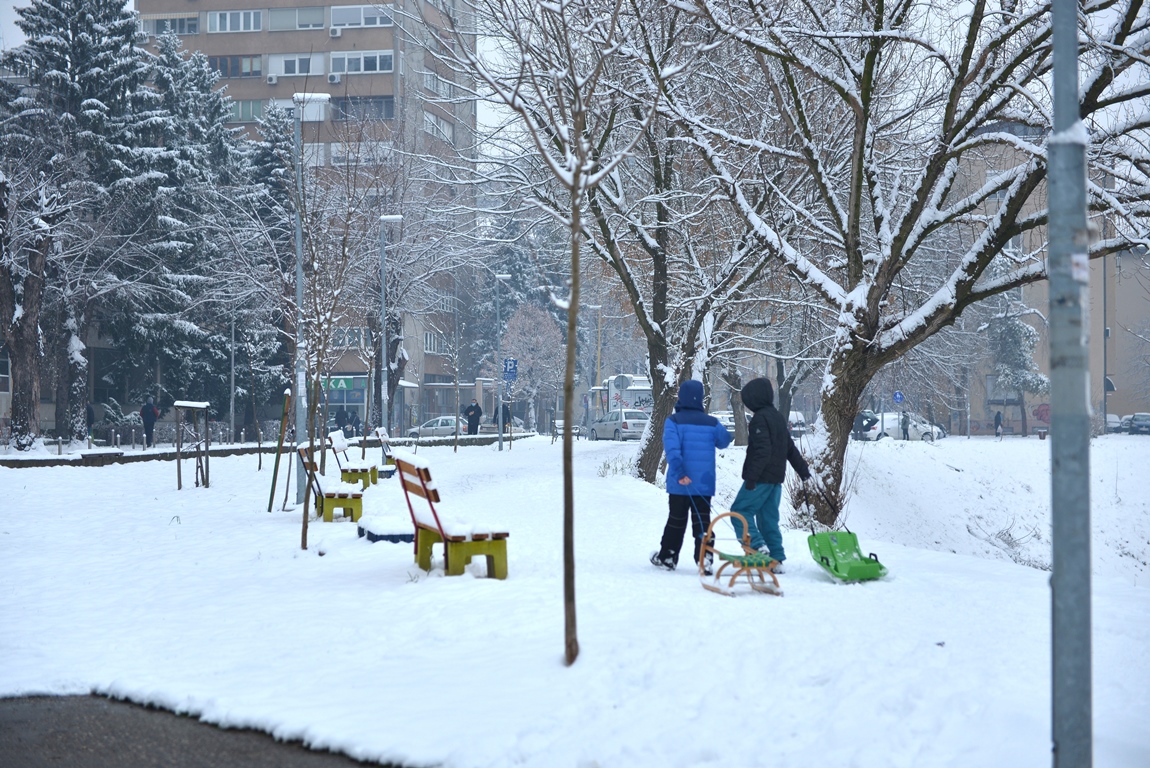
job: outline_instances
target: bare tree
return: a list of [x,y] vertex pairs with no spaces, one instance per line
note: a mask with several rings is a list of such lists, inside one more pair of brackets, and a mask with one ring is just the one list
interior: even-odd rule
[[[770,130],[738,133],[704,101],[667,100],[713,174],[715,187],[746,222],[758,246],[766,250],[834,316],[836,329],[820,391],[827,442],[812,464],[823,493],[817,494],[819,520],[833,524],[840,509],[844,451],[857,408],[868,383],[886,366],[949,325],[975,302],[1045,277],[1044,253],[1046,145],[1051,138],[1049,3],[1036,0],[977,1],[968,6],[913,0],[846,7],[836,2],[730,4],[716,0],[694,0],[694,11],[726,40],[738,46],[764,86],[754,110],[774,116]],[[1143,137],[1150,120],[1138,106],[1149,95],[1145,6],[1141,0],[1090,5],[1081,9],[1082,43],[1081,137],[1090,131],[1090,163],[1117,180],[1112,188],[1089,184],[1090,210],[1113,219],[1115,235],[1082,248],[1095,258],[1145,241],[1148,189]],[[961,244],[941,271],[929,243],[941,235]],[[771,215],[757,202],[769,196]],[[1009,244],[1020,240],[1024,246],[1012,254]],[[1007,268],[995,273],[991,266],[1005,261]]]

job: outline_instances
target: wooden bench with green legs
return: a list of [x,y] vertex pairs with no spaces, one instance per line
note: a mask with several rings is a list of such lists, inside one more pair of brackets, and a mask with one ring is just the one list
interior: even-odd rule
[[347,456],[349,445],[342,430],[335,430],[328,435],[328,442],[339,468],[342,482],[351,483],[361,482],[363,491],[370,485],[378,483],[379,478],[377,465],[369,462],[357,462]]
[[443,545],[446,576],[461,575],[474,556],[485,556],[488,577],[507,579],[507,532],[479,530],[444,513],[436,505],[442,505],[439,493],[432,479],[428,463],[412,454],[394,452],[394,457],[415,530],[415,561],[422,570],[430,571],[432,566],[432,547],[437,544]]
[[362,514],[362,491],[358,485],[329,481],[320,473],[308,446],[299,446],[298,451],[304,467],[308,475],[308,487],[314,491],[317,517],[321,517],[326,522],[334,522],[334,509],[344,509],[344,517],[350,516],[352,522],[358,522]]

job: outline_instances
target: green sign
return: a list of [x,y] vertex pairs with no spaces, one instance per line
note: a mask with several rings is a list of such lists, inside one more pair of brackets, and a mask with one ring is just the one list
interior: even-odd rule
[[321,385],[325,390],[330,388],[331,391],[341,390],[366,389],[366,376],[346,376],[342,377],[331,377],[329,381],[327,378],[321,380]]

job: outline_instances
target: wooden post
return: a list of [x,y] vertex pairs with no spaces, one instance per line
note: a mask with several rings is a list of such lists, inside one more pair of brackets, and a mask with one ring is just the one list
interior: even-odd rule
[[[209,487],[210,463],[210,428],[206,428],[204,440],[204,456],[203,485],[205,488]],[[209,423],[208,411],[205,409],[204,413],[205,419],[205,428]]]

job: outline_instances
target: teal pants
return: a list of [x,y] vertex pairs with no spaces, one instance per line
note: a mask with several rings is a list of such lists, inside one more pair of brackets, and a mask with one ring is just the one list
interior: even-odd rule
[[[731,509],[746,517],[752,548],[759,549],[765,545],[773,559],[783,562],[786,558],[779,523],[779,509],[782,488],[781,484],[758,483],[753,490],[749,490],[744,482],[733,503]],[[743,534],[742,526],[737,519],[731,518],[737,536],[742,538]]]

